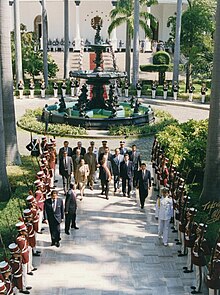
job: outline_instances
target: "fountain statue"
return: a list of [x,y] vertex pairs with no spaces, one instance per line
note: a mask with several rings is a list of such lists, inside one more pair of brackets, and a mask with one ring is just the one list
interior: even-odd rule
[[[91,21],[92,28],[96,31],[94,40],[94,44],[90,44],[90,48],[95,52],[95,57],[94,62],[95,66],[93,70],[86,70],[70,71],[69,73],[70,79],[84,80],[84,83],[80,90],[80,94],[77,98],[77,102],[75,98],[62,97],[59,105],[48,106],[47,110],[51,112],[50,121],[52,123],[63,123],[75,126],[79,126],[96,129],[109,129],[110,126],[117,125],[142,125],[154,121],[154,115],[153,111],[143,104],[140,104],[136,97],[132,97],[130,104],[128,101],[120,102],[118,95],[122,95],[115,90],[116,81],[120,81],[120,88],[123,81],[127,76],[126,72],[122,72],[117,69],[116,62],[111,43],[103,42],[100,34],[103,23],[101,17],[95,16]],[[113,66],[112,70],[105,70],[103,66],[103,53],[107,50],[111,52],[113,61]],[[127,92],[126,97],[128,97],[128,90]],[[109,84],[109,92],[107,90]],[[132,108],[134,112],[130,112]]]

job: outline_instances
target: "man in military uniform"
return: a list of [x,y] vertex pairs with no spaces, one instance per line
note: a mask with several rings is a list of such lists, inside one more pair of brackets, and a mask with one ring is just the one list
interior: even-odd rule
[[7,295],[14,294],[13,289],[13,285],[11,279],[10,280],[11,274],[11,268],[7,261],[1,261],[0,264],[0,273],[2,274],[4,283],[6,288],[6,292],[5,294]]
[[172,87],[173,93],[173,99],[175,100],[179,99],[178,98],[179,85],[178,84],[175,80],[174,83]]
[[209,255],[210,253],[206,239],[204,238],[204,234],[206,231],[207,225],[200,223],[197,228],[196,233],[196,241],[195,241],[192,253],[192,262],[195,266],[196,272],[196,286],[192,286],[193,292],[192,290],[191,294],[200,294],[202,291],[202,284],[203,280],[204,266],[206,265],[206,261],[205,256]]
[[41,98],[45,98],[46,85],[44,80],[43,78],[40,85],[41,93]]
[[29,85],[29,89],[30,93],[29,98],[33,99],[34,97],[34,91],[35,87],[33,79],[31,79]]
[[23,98],[24,86],[24,84],[22,80],[21,79],[19,83],[18,83],[19,97],[21,100]]
[[61,86],[62,96],[63,97],[67,96],[66,95],[66,91],[67,87],[65,80],[64,80]]
[[142,87],[140,82],[139,79],[136,85],[137,97],[138,98],[142,97],[141,96],[141,93]]
[[169,86],[167,82],[165,81],[164,80],[163,89],[163,99],[166,100],[167,99],[167,95]]
[[157,85],[156,81],[153,81],[151,88],[152,92],[152,99],[155,99],[156,97],[156,93]]
[[209,294],[212,295],[217,295],[219,294],[220,286],[220,239],[218,239],[219,241],[216,245],[214,249],[213,248],[213,253],[211,259],[209,267],[209,272],[206,278],[207,280],[207,285],[209,289]]
[[58,86],[56,82],[54,82],[53,85],[54,97],[57,98],[58,96]]

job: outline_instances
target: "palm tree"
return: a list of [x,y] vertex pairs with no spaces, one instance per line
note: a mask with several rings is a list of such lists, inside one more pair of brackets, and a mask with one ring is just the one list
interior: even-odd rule
[[179,80],[179,70],[180,52],[180,45],[181,27],[182,9],[182,0],[177,0],[177,8],[176,25],[175,42],[174,55],[174,59],[173,76],[173,85],[175,81],[178,82]]
[[20,17],[19,0],[14,0],[14,30],[15,48],[15,55],[16,73],[16,78],[17,84],[21,81],[19,80],[23,80],[22,60],[21,46],[21,42],[20,23]]
[[208,138],[206,154],[206,162],[204,178],[203,185],[203,191],[201,197],[202,202],[205,203],[209,201],[219,201],[220,183],[220,138],[219,140],[220,132],[220,75],[220,59],[219,55],[220,49],[220,2],[219,0],[217,5],[216,20],[216,24],[214,53],[214,57],[212,79],[211,97],[210,104],[209,124],[208,131]]
[[133,72],[132,83],[134,87],[135,87],[138,81],[139,75],[139,30],[140,12],[140,5],[139,0],[134,0],[134,29],[133,48]]
[[[0,173],[1,177],[0,186],[0,202],[5,201],[7,201],[10,197],[10,188],[6,170],[6,166],[5,149],[4,131],[3,112],[3,105],[2,96],[1,73],[1,64],[0,67],[0,135],[1,139],[0,144]],[[0,9],[0,13],[1,15],[1,11]]]
[[41,0],[42,10],[42,17],[43,37],[43,56],[44,74],[44,80],[47,88],[48,84],[48,64],[47,49],[48,37],[47,18],[46,1],[47,0]]
[[66,79],[68,78],[69,60],[69,0],[64,0],[64,37],[65,41],[64,50],[64,79]]
[[[118,2],[116,7],[110,12],[110,16],[112,20],[112,22],[108,29],[108,31],[109,37],[113,29],[123,24],[126,24],[126,51],[125,70],[127,73],[129,81],[130,79],[130,61],[131,55],[130,57],[131,47],[131,40],[133,36],[134,32],[134,0],[123,0],[125,1],[120,1]],[[149,13],[145,11],[141,11],[139,15],[139,24],[146,34],[150,39],[152,35],[152,31],[148,24],[147,25],[147,20],[150,19],[152,27],[156,26],[156,22],[154,16]],[[157,1],[155,0],[149,0],[145,1],[141,0],[140,1],[141,8],[144,8],[144,6],[150,6],[157,3]]]
[[5,141],[5,149],[6,163],[20,164],[20,156],[18,150],[17,137],[15,115],[14,103],[13,90],[13,81],[12,68],[10,35],[10,26],[8,25],[10,22],[10,12],[9,5],[8,1],[0,1],[0,59],[1,77],[3,108],[4,135],[4,141],[2,137],[0,142]]

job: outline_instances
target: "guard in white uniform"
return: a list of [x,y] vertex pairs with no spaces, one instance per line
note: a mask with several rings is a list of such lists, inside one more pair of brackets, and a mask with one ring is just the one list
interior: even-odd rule
[[168,246],[168,235],[170,220],[173,215],[173,203],[172,199],[169,195],[169,191],[168,188],[164,187],[162,190],[162,195],[160,199],[159,209],[158,216],[159,221],[158,228],[158,234],[159,238],[162,238],[163,236],[163,242],[164,246]]

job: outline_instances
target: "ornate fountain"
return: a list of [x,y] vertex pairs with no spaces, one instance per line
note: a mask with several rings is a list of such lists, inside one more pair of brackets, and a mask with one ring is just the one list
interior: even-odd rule
[[[94,44],[90,45],[90,46],[95,53],[95,57],[94,61],[95,67],[93,70],[88,70],[70,71],[69,76],[76,79],[84,80],[85,82],[82,87],[79,95],[77,101],[62,97],[60,100],[60,104],[55,106],[49,106],[47,109],[50,114],[50,122],[55,123],[64,123],[75,126],[80,126],[93,129],[107,129],[111,126],[116,125],[142,125],[150,122],[154,120],[153,112],[151,108],[143,104],[140,106],[138,99],[133,97],[132,101],[136,100],[135,104],[127,102],[119,102],[119,99],[115,89],[116,80],[126,79],[127,73],[118,71],[113,54],[113,70],[103,70],[103,53],[108,49],[112,52],[112,47],[110,43],[103,43],[100,33],[102,25],[102,20],[98,15],[91,20],[91,27],[96,30]],[[110,88],[107,94],[107,86]],[[90,87],[90,91],[88,90],[88,86]]]
[[104,71],[103,66],[103,61],[102,54],[106,49],[111,48],[111,44],[102,42],[100,34],[101,29],[102,25],[102,21],[101,17],[97,16],[91,20],[91,24],[92,28],[96,30],[94,44],[90,45],[92,50],[94,51],[96,56],[94,61],[95,67],[93,71],[87,71],[89,70],[81,71],[70,71],[69,75],[72,77],[86,80],[86,84],[92,86],[92,96],[89,101],[86,108],[89,109],[107,109],[105,98],[104,99],[105,86],[108,85],[118,79],[124,78],[127,76],[126,72],[120,72],[116,70],[116,65],[114,65],[114,71]]

